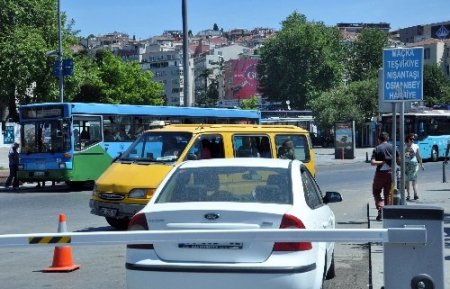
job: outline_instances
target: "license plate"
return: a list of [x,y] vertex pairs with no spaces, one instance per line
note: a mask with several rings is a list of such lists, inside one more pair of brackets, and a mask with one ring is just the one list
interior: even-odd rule
[[238,242],[224,243],[208,243],[204,242],[206,243],[180,243],[178,244],[178,248],[197,249],[224,249],[239,250],[243,248],[243,243]]
[[45,172],[39,171],[38,172],[34,172],[34,176],[44,176],[45,174]]
[[117,214],[117,209],[114,209],[101,207],[100,209],[100,213],[105,216],[108,217],[115,217]]

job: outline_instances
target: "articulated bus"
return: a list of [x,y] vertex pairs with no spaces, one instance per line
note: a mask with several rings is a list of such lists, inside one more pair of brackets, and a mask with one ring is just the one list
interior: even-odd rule
[[[418,134],[417,135],[416,143],[418,144],[422,158],[431,161],[438,161],[439,158],[443,158],[446,151],[447,141],[450,137],[450,110],[435,110],[429,109],[427,110],[416,111],[405,113],[404,118],[404,128],[405,136],[410,133]],[[385,131],[392,135],[392,114],[387,114],[382,116],[380,131]],[[399,117],[397,117],[397,135],[399,135]]]
[[245,124],[260,123],[260,112],[252,110],[203,108],[113,104],[85,103],[39,103],[19,106],[21,130],[21,142],[20,163],[18,175],[20,180],[24,182],[54,181],[58,182],[63,181],[73,187],[82,187],[87,182],[91,183],[97,179],[116,157],[126,150],[139,134],[145,130],[160,126],[164,123],[179,124],[189,123],[210,124],[218,123],[227,124]]

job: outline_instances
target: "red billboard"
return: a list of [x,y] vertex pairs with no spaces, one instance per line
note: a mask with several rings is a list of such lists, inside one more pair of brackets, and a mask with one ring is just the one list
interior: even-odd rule
[[259,60],[253,59],[240,59],[236,60],[230,60],[226,68],[225,74],[226,92],[226,99],[235,99],[239,100],[244,99],[248,99],[257,94],[258,85],[256,67]]

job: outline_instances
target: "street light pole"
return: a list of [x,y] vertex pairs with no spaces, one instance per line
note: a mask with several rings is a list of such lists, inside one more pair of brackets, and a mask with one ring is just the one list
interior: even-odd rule
[[58,51],[58,55],[59,75],[58,74],[59,82],[59,90],[60,102],[64,102],[64,85],[63,64],[63,52],[62,39],[61,18],[61,13],[60,8],[61,4],[61,0],[57,0],[57,4],[58,30],[58,42],[59,46]]
[[184,91],[183,96],[184,106],[188,106],[190,105],[189,100],[189,66],[188,43],[188,35],[187,12],[187,0],[182,0],[182,11],[183,33],[183,60],[184,82]]

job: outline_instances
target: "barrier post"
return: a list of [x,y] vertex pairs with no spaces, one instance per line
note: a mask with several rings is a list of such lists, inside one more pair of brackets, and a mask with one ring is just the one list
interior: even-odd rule
[[[401,228],[426,227],[426,242],[422,244],[418,243],[407,243],[395,242],[395,236],[383,245],[384,261],[384,289],[431,289],[444,288],[444,240],[443,227],[444,211],[442,208],[427,206],[410,205],[406,206],[385,206],[383,209],[383,228]],[[406,270],[399,270],[399,268],[409,268]]]
[[442,167],[442,171],[443,181],[441,182],[445,183],[447,182],[446,179],[446,171],[445,169],[446,163],[444,160]]

